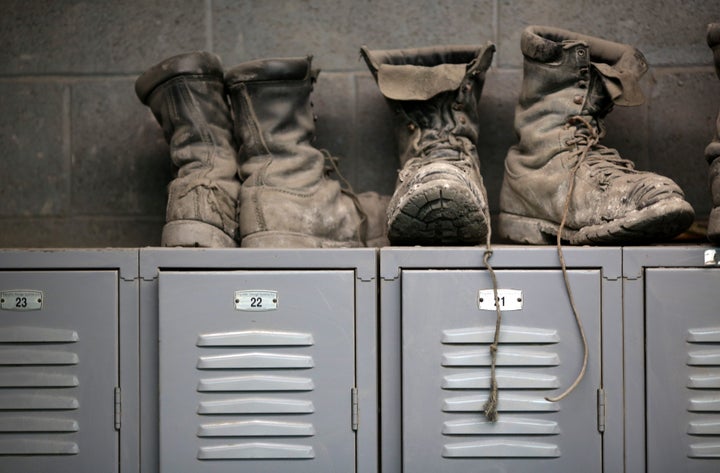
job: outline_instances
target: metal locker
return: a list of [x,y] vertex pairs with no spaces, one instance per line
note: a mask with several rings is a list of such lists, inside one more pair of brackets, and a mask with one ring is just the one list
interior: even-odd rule
[[141,267],[154,266],[157,297],[159,380],[159,459],[159,472],[260,472],[377,471],[376,296],[375,279],[376,251],[364,249],[340,250],[141,250]]
[[[491,279],[482,262],[483,249],[382,249],[381,254],[381,354],[383,471],[410,473],[430,471],[457,472],[575,472],[581,463],[587,472],[614,471],[621,459],[621,369],[603,370],[606,363],[620,367],[621,357],[602,348],[621,344],[620,250],[606,248],[591,252],[566,249],[570,283],[589,344],[589,364],[584,378],[575,391],[558,403],[545,400],[571,384],[581,367],[583,356],[582,344],[568,299],[554,248],[524,248],[496,247],[491,261],[496,272],[503,315],[497,361],[499,392],[499,421],[488,422],[482,412],[490,387],[490,350],[496,322]],[[606,416],[607,402],[615,406],[615,412]],[[387,337],[393,333],[400,342],[395,344]],[[611,432],[617,440],[607,439]]]
[[[137,425],[137,398],[132,392],[138,388],[130,373],[136,371],[137,349],[131,341],[137,319],[137,251],[96,251],[69,250],[65,251],[0,251],[0,471],[17,472],[114,472],[137,471],[138,462]],[[120,347],[120,333],[129,337],[127,346]]]
[[627,421],[628,439],[637,441],[628,445],[629,471],[650,472],[682,471],[692,473],[716,472],[720,470],[720,297],[720,268],[717,264],[716,249],[704,246],[687,247],[628,248],[624,250],[627,346],[629,368],[626,373],[635,386],[627,391],[629,411]]

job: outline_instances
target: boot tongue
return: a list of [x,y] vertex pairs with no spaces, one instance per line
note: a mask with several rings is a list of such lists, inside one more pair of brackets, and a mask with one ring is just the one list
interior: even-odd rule
[[379,68],[377,75],[378,86],[382,94],[387,98],[393,100],[427,100],[443,92],[459,89],[467,71],[467,64],[443,64],[431,67],[408,65],[398,65],[382,64]]
[[592,62],[594,67],[600,75],[607,91],[615,104],[623,106],[634,106],[644,103],[644,96],[640,87],[638,79],[647,69],[647,65],[640,52],[636,51],[635,54],[624,54],[617,63],[613,65],[597,62]]

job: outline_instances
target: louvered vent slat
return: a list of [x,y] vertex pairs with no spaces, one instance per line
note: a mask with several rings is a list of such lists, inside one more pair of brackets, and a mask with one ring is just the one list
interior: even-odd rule
[[[498,422],[492,423],[481,417],[469,417],[482,411],[489,395],[491,362],[489,346],[493,338],[495,326],[469,327],[442,331],[443,352],[441,363],[444,373],[441,388],[449,393],[443,400],[442,411],[453,417],[443,423],[442,433],[447,440],[443,446],[442,456],[446,458],[551,458],[560,456],[559,446],[554,442],[531,442],[512,438],[519,436],[558,436],[560,431],[557,422],[541,417],[560,409],[559,403],[550,402],[534,392],[558,388],[559,384],[558,376],[547,372],[560,364],[559,355],[551,348],[560,341],[556,330],[507,325],[500,331],[496,378],[501,391],[497,410],[502,413]],[[451,393],[461,389],[467,394],[460,396]],[[460,435],[467,441],[456,442]]]
[[688,330],[686,337],[688,347],[687,364],[689,370],[687,388],[690,420],[687,429],[687,433],[690,437],[688,457],[693,458],[715,458],[720,457],[720,327],[697,327]]
[[7,388],[0,396],[0,455],[75,455],[80,452],[76,436],[81,427],[76,416],[80,406],[77,397],[77,391],[80,381],[77,365],[81,362],[79,356],[72,347],[80,340],[77,331],[45,327],[10,326],[0,328],[0,388]]
[[[204,440],[199,447],[197,458],[201,460],[298,459],[312,459],[315,455],[313,448],[302,443],[302,438],[315,436],[315,429],[311,421],[293,421],[277,420],[277,415],[309,416],[315,411],[312,402],[297,396],[314,389],[313,376],[308,376],[314,366],[313,356],[302,351],[315,343],[310,333],[259,331],[201,333],[197,338],[197,346],[202,349],[195,368],[205,375],[198,381],[197,390],[202,396],[197,409],[200,415],[223,415],[223,422],[203,422],[198,428],[197,436]],[[254,441],[237,443],[231,438],[252,437]],[[216,354],[217,348],[222,348],[222,354]],[[294,375],[296,371],[304,375]]]

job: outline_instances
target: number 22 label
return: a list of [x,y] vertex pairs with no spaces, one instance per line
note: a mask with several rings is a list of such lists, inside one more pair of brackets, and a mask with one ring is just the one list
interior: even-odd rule
[[278,306],[278,296],[277,291],[265,290],[240,290],[242,291],[235,291],[234,304],[235,309],[241,311],[267,311],[276,310]]

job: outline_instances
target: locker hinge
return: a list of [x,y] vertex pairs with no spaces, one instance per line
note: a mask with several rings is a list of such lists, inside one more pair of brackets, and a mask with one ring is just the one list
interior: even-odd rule
[[606,399],[604,390],[605,389],[601,388],[597,390],[597,403],[598,425],[598,430],[600,433],[604,433],[605,429],[606,403]]
[[358,391],[356,387],[352,387],[351,390],[351,427],[353,431],[358,431],[359,418],[358,395]]
[[121,387],[114,387],[114,427],[116,431],[120,431],[121,427],[121,412],[122,408]]

